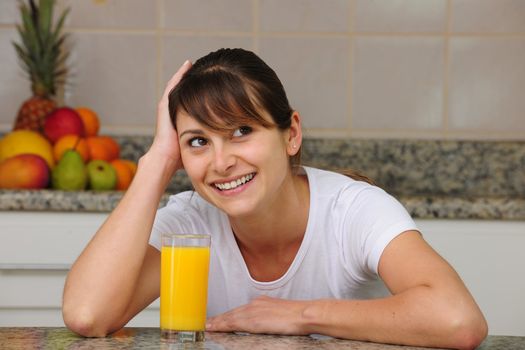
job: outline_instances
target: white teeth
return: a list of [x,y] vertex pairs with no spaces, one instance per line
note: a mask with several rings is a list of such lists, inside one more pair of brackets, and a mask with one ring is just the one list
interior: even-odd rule
[[244,176],[236,180],[230,181],[232,182],[222,183],[217,183],[213,184],[219,189],[222,190],[226,190],[233,189],[246,183],[253,179],[254,175],[253,173]]

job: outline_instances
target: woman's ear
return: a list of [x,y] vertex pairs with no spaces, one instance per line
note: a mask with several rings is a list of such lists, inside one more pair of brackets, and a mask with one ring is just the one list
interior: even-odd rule
[[287,134],[287,151],[289,156],[293,156],[297,154],[302,144],[302,133],[301,118],[298,112],[294,111],[291,117],[291,124]]

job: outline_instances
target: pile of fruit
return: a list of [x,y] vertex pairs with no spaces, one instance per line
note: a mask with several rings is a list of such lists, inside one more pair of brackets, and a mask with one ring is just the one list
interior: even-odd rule
[[32,96],[21,105],[12,131],[0,139],[0,188],[37,189],[50,187],[62,190],[124,190],[128,188],[136,170],[136,164],[128,160],[120,159],[120,147],[112,137],[98,135],[100,122],[96,113],[88,108],[57,107],[55,100],[57,87],[64,84],[67,71],[66,61],[69,54],[64,44],[67,36],[61,31],[69,10],[64,10],[57,20],[53,20],[53,13],[57,0],[21,0],[19,3],[21,22],[17,27],[20,43],[13,43],[21,65],[26,73],[31,84]]
[[136,171],[136,163],[130,160],[120,159],[120,146],[113,137],[98,135],[100,123],[97,115],[93,110],[83,107],[75,109],[67,107],[61,107],[53,110],[44,120],[43,132],[27,129],[17,129],[5,135],[0,141],[0,188],[21,189],[40,189],[49,187],[61,190],[127,190]]

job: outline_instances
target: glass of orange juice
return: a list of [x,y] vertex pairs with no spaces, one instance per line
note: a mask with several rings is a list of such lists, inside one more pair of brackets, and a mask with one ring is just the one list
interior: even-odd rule
[[176,342],[190,342],[203,341],[205,328],[210,250],[211,236],[204,234],[162,234],[161,260],[160,312],[161,339]]

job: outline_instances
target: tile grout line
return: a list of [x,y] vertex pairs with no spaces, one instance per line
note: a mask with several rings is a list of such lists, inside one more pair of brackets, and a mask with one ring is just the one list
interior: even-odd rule
[[452,5],[451,0],[447,0],[446,7],[446,17],[443,53],[443,86],[442,91],[443,95],[442,106],[442,130],[445,137],[449,137],[449,131],[450,127],[449,120],[449,89],[450,67],[450,41],[452,9]]
[[255,53],[260,54],[260,4],[259,0],[252,0],[252,49]]
[[347,102],[347,106],[348,110],[347,115],[347,122],[346,133],[348,134],[348,138],[352,136],[353,116],[353,82],[353,75],[354,55],[353,57],[354,49],[354,45],[353,28],[355,24],[355,0],[349,0],[349,8],[347,33],[348,47],[348,70],[347,77],[348,81]]
[[[349,31],[338,32],[298,31],[260,32],[259,7],[259,0],[253,0],[252,16],[254,17],[254,23],[251,30],[247,31],[235,30],[206,30],[184,29],[162,29],[163,33],[168,35],[195,36],[249,36],[255,33],[259,36],[271,38],[276,37],[283,37],[287,38],[292,37],[314,37],[318,38],[327,37],[348,37]],[[145,29],[145,28],[107,28],[72,27],[68,26],[64,28],[69,32],[116,34],[139,34],[148,35],[155,34],[158,28]],[[354,37],[442,37],[444,33],[434,32],[358,32],[350,30],[350,34]],[[449,31],[448,35],[452,37],[483,38],[504,38],[525,37],[525,32],[503,32],[499,33],[481,32],[459,32],[453,33]],[[16,29],[15,24],[0,24],[0,30],[11,30]]]
[[164,0],[158,0],[157,5],[157,26],[156,30],[157,60],[157,77],[156,82],[157,104],[160,99],[162,95],[163,91],[163,83],[162,79],[164,59],[164,48],[163,31],[164,25],[163,20]]

